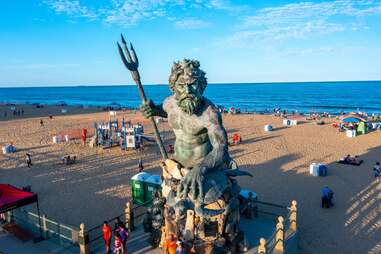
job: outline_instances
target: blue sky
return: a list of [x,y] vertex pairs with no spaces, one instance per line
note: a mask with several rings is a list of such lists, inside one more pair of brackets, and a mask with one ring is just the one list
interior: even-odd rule
[[381,80],[381,0],[292,1],[252,0],[108,0],[0,0],[0,86],[88,85],[131,84],[130,75],[122,64],[117,52],[116,43],[121,33],[134,44],[141,64],[140,69],[143,83],[149,84],[166,83],[172,62],[184,58],[199,59],[210,83],[240,82],[273,82],[343,80]]

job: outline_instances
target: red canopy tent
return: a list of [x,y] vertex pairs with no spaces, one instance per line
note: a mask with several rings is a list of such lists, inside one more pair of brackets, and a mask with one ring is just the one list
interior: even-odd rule
[[[37,203],[38,216],[40,219],[40,214],[38,202],[38,198],[37,194],[20,189],[8,184],[0,184],[0,213],[4,213],[20,207],[23,206],[33,203]],[[41,226],[41,222],[39,218],[40,229],[40,233],[42,237]]]

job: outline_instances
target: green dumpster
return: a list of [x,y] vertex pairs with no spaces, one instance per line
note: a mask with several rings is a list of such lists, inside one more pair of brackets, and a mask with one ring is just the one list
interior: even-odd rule
[[145,198],[146,202],[148,202],[152,200],[156,191],[156,190],[161,189],[161,177],[158,175],[152,175],[147,179],[145,181],[146,187]]
[[134,204],[139,204],[137,205],[144,204],[146,201],[145,197],[146,195],[146,189],[147,189],[145,180],[146,181],[151,175],[151,174],[145,172],[141,172],[133,176],[130,181],[131,189],[131,194],[133,201]]

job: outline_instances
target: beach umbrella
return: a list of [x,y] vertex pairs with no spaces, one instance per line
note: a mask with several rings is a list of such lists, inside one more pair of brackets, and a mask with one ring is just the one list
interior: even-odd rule
[[366,121],[361,115],[357,114],[348,114],[343,116],[342,115],[341,121],[344,123],[353,123],[366,122]]
[[344,118],[343,117],[342,122],[347,123],[358,123],[362,121],[362,120],[361,118],[351,117],[346,117],[348,118]]

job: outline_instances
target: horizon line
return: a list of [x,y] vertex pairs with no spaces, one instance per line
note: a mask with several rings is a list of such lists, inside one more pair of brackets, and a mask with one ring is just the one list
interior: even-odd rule
[[[234,84],[246,85],[269,84],[276,84],[309,83],[337,83],[360,82],[381,82],[381,80],[376,79],[374,80],[335,80],[313,81],[286,81],[264,82],[227,82],[219,83],[221,82],[212,83],[208,83],[208,85],[222,85],[231,84],[236,85]],[[53,85],[55,86],[49,85],[42,85],[38,86],[34,85],[29,86],[27,85],[23,85],[3,86],[0,83],[0,89],[3,88],[44,88],[67,87],[94,87],[117,86],[135,86],[135,84],[126,84],[75,84]],[[169,85],[165,83],[160,83],[154,84],[142,84],[145,86],[156,86]]]

